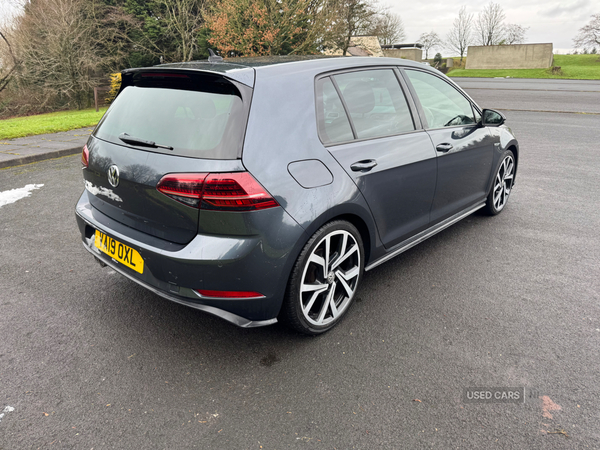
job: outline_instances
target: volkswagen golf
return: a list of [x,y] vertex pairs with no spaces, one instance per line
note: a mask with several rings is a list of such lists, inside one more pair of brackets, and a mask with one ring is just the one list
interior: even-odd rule
[[360,287],[362,275],[476,211],[496,215],[505,208],[516,179],[519,145],[500,112],[481,108],[451,80],[432,67],[402,59],[286,57],[224,60],[212,56],[209,61],[171,64],[122,71],[121,90],[82,150],[84,190],[76,206],[76,216],[84,247],[103,264],[166,299],[210,313],[242,327],[257,327],[281,321],[306,334],[322,333],[334,327],[348,311]]

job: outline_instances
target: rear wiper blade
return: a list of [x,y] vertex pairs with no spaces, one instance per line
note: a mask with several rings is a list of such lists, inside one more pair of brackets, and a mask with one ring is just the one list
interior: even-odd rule
[[150,147],[157,148],[164,148],[172,151],[174,147],[157,144],[153,141],[146,140],[128,135],[127,133],[122,133],[119,137],[120,140],[126,143],[134,145]]

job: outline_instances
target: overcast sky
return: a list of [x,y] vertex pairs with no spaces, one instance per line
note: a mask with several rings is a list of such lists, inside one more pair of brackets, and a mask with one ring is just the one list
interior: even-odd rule
[[[495,2],[500,4],[506,14],[506,23],[518,24],[529,28],[526,37],[526,43],[553,43],[554,49],[565,53],[573,48],[572,40],[578,33],[579,29],[590,21],[592,14],[600,14],[600,2],[596,0],[501,0]],[[466,6],[467,13],[473,13],[475,17],[489,2],[469,0],[459,3],[450,2],[446,0],[403,1],[394,0],[382,0],[382,4],[391,5],[391,11],[401,16],[404,23],[406,34],[406,42],[417,42],[420,35],[424,32],[435,31],[444,40],[454,21],[462,5]]]

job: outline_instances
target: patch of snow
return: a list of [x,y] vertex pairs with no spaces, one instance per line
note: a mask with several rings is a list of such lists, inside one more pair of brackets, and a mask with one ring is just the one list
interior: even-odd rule
[[22,188],[13,189],[6,191],[0,192],[0,207],[13,203],[23,198],[30,196],[33,190],[38,189],[44,186],[43,184],[29,184]]
[[6,406],[2,412],[0,414],[0,423],[5,414],[11,412],[15,410],[15,408],[10,406]]

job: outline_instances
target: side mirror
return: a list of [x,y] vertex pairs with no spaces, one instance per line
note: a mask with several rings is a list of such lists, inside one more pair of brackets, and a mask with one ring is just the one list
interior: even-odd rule
[[491,126],[496,127],[504,124],[506,119],[504,115],[499,112],[495,110],[487,109],[483,109],[482,114],[482,126]]

